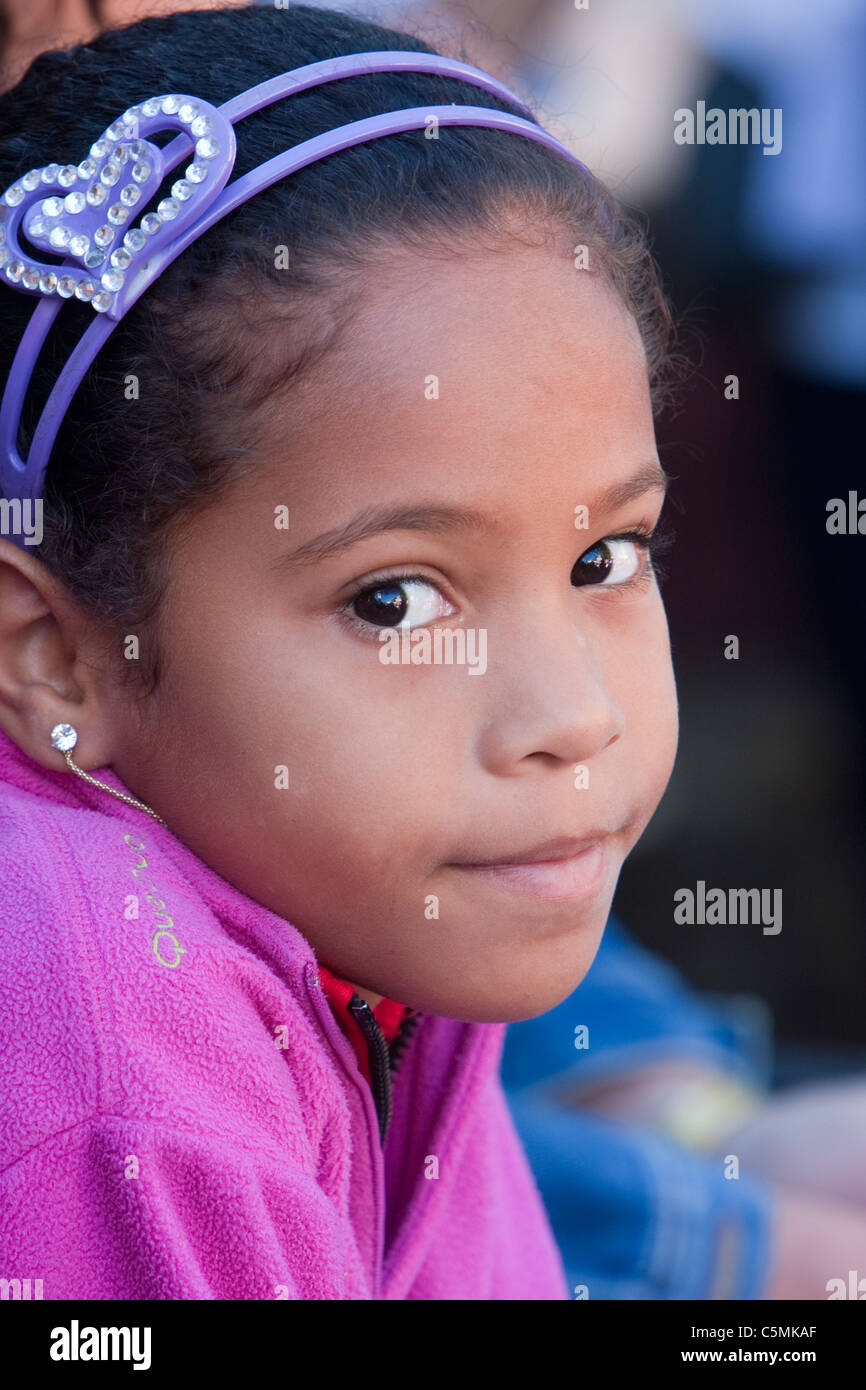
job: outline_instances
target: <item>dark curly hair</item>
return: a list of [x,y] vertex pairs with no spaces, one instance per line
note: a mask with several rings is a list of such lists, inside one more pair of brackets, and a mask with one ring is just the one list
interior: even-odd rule
[[[77,601],[104,621],[118,639],[133,631],[141,638],[141,661],[120,664],[134,670],[140,693],[154,690],[159,680],[159,617],[173,529],[255,464],[256,420],[271,393],[291,390],[347,330],[371,268],[397,246],[431,259],[458,247],[500,246],[557,228],[588,248],[590,261],[614,288],[636,321],[645,348],[653,406],[658,413],[672,393],[676,360],[672,317],[640,218],[623,208],[601,182],[559,155],[531,141],[486,128],[452,127],[435,143],[414,130],[361,144],[314,163],[251,199],[193,243],[161,276],[113,331],[75,396],[57,438],[44,482],[43,543],[34,551]],[[325,58],[367,50],[436,51],[420,39],[340,13],[295,3],[285,10],[263,7],[177,13],[145,20],[64,52],[40,55],[17,86],[0,97],[0,187],[48,160],[77,163],[100,131],[128,107],[154,93],[187,92],[216,104],[277,73]],[[419,73],[382,73],[342,79],[276,103],[238,124],[237,177],[279,151],[338,125],[389,109],[457,102],[514,111],[514,107],[460,81]],[[93,310],[73,300],[64,305],[38,363],[22,419],[20,447],[24,455],[46,396]],[[4,330],[0,338],[0,370],[4,380],[34,300],[0,283]],[[129,400],[123,384],[132,373],[141,384],[139,399]],[[275,268],[275,247],[288,248],[288,269]]]

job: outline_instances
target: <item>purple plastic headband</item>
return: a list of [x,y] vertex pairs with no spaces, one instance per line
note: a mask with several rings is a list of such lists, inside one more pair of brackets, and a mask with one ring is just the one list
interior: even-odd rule
[[[39,498],[49,456],[66,410],[88,369],[115,326],[170,263],[199,236],[254,195],[292,173],[337,151],[389,134],[425,127],[432,117],[441,125],[482,126],[522,135],[552,148],[586,169],[564,144],[535,123],[529,110],[510,89],[477,67],[441,55],[404,51],[380,51],[341,56],[307,65],[263,82],[217,107],[197,97],[174,94],[142,100],[110,125],[78,166],[51,164],[24,174],[6,190],[0,202],[0,269],[7,285],[41,298],[28,323],[10,370],[0,409],[0,490],[8,501]],[[287,149],[226,186],[236,155],[234,123],[286,96],[346,77],[388,71],[423,71],[466,81],[516,105],[527,119],[489,108],[455,104],[408,108],[350,122]],[[39,353],[62,303],[73,296],[92,305],[98,317],[82,334],[55,383],[36,426],[26,463],[16,452],[22,406]],[[132,229],[124,230],[137,204],[146,205],[169,172],[194,151],[194,159],[166,197]],[[67,255],[61,265],[40,263],[22,251],[17,237],[20,226],[34,247]],[[168,129],[178,129],[178,137],[161,149],[146,137]],[[20,546],[35,542],[13,530],[8,538]]]

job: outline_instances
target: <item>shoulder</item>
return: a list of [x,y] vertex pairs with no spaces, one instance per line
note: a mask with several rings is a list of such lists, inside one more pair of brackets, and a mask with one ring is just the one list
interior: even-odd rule
[[340,1099],[340,1089],[292,950],[271,952],[249,929],[216,913],[166,848],[168,833],[86,807],[51,803],[16,789],[11,814],[0,814],[0,902],[6,943],[0,957],[0,993],[4,1001],[4,1069],[10,1083],[0,1104],[1,1168],[50,1137],[100,1114],[132,1118],[284,1154],[313,1166],[318,1139]]

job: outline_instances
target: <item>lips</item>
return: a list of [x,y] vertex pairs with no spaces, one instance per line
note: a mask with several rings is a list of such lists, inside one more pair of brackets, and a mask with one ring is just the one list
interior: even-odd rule
[[479,858],[470,860],[450,861],[461,867],[473,868],[478,867],[505,867],[513,865],[554,862],[559,862],[573,858],[603,841],[610,832],[603,830],[597,830],[580,839],[565,836],[549,840],[532,848],[499,854],[489,858]]
[[508,852],[495,858],[453,863],[450,867],[463,876],[465,883],[496,892],[547,900],[550,906],[557,901],[566,909],[594,899],[611,881],[613,861],[609,849],[609,831],[601,830],[586,838],[560,837],[532,847]]

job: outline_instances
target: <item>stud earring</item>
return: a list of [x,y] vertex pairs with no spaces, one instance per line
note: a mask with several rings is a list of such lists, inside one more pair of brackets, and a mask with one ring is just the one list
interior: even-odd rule
[[70,770],[91,784],[104,790],[121,800],[145,812],[162,824],[167,824],[159,815],[143,802],[122,793],[89,775],[74,762],[70,751],[77,745],[78,733],[74,727],[66,723],[60,723],[51,730],[50,740],[53,746],[62,752]]

